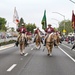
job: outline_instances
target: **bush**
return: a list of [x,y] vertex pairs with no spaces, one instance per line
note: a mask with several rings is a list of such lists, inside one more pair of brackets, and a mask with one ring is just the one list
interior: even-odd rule
[[6,42],[2,42],[1,41],[0,46],[11,44],[16,42],[16,40],[11,40]]

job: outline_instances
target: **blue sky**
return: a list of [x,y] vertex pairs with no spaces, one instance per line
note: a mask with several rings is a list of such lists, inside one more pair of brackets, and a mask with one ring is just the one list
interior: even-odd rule
[[[10,27],[12,27],[16,28],[16,26],[13,22],[14,7],[16,7],[19,17],[20,19],[22,17],[23,18],[25,23],[34,23],[38,26],[36,27],[40,27],[41,29],[42,24],[41,26],[41,22],[44,12],[44,10],[46,10],[47,24],[50,24],[48,23],[52,24],[53,27],[58,27],[58,21],[61,21],[64,19],[64,17],[56,13],[51,13],[53,12],[57,12],[65,16],[65,20],[66,19],[67,19],[71,20],[72,16],[72,10],[75,10],[75,4],[73,3],[69,0],[0,0],[0,17],[6,18],[7,22],[8,22]],[[52,19],[53,18],[59,20],[57,21]]]

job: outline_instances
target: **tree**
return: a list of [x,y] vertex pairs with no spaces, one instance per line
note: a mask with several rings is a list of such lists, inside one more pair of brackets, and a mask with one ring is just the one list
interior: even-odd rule
[[19,27],[21,27],[22,23],[24,23],[24,22],[23,18],[21,18],[19,23],[18,26]]
[[29,23],[25,25],[27,29],[27,31],[31,31],[33,34],[35,27],[36,29],[36,25],[34,24]]
[[5,18],[1,18],[0,16],[0,30],[4,30],[5,32],[6,28],[5,25],[7,21],[6,20]]
[[31,23],[25,24],[27,23],[25,23],[23,18],[21,18],[19,24],[18,23],[18,28],[20,28],[22,24],[23,23],[27,30],[27,31],[31,31],[33,34],[35,27],[36,29],[36,25]]
[[11,31],[14,32],[14,28],[12,27],[11,26]]
[[68,33],[73,32],[72,25],[72,24],[70,20],[67,20],[63,21],[65,20],[61,21],[59,24],[59,28],[58,29],[63,35],[64,24],[65,22],[65,26],[66,34],[65,32],[66,36]]

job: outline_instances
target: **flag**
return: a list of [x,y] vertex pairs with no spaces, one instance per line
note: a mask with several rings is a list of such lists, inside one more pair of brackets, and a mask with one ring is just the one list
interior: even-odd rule
[[75,18],[74,11],[72,11],[72,28],[75,29]]
[[47,27],[46,15],[46,11],[45,9],[44,14],[41,22],[42,26],[43,27],[41,28],[45,30]]
[[15,6],[14,10],[13,21],[17,26],[19,22],[19,17]]

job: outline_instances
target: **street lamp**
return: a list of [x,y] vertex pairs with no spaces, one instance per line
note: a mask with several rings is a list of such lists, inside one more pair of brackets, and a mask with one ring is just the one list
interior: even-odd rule
[[[58,21],[58,25],[59,25],[59,20],[55,19],[56,18],[52,18],[50,19]],[[60,26],[58,26],[58,27],[59,27]]]
[[70,1],[75,4],[75,2],[71,0]]
[[[56,13],[62,16],[63,16],[64,20],[65,21],[65,16],[57,12],[53,12],[51,13]],[[65,22],[64,23],[64,36],[65,34]]]
[[55,23],[51,23],[54,24],[57,26],[57,24]]
[[50,18],[54,20],[55,20],[59,22],[60,21],[54,18]]

